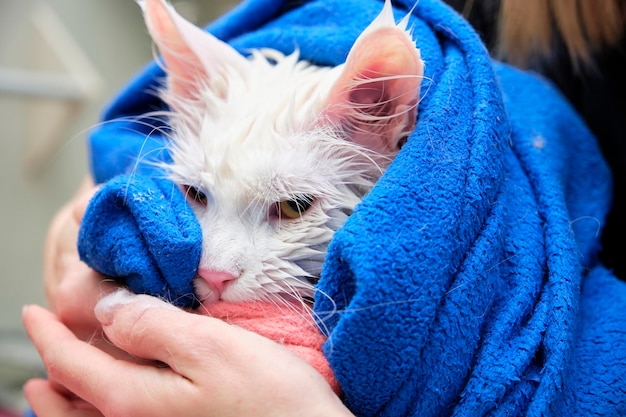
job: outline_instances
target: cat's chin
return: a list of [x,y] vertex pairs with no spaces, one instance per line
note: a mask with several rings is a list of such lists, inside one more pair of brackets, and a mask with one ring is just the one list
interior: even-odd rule
[[218,295],[211,294],[211,295],[204,297],[198,297],[201,304],[201,305],[206,306],[218,303],[218,302],[223,301]]
[[204,280],[196,278],[193,283],[194,288],[196,296],[200,304],[204,306],[214,304],[222,300],[220,293],[211,289]]

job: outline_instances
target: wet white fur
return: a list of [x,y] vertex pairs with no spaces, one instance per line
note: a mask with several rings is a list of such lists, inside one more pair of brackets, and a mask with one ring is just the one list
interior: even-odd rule
[[[346,130],[333,119],[328,100],[345,66],[331,68],[314,66],[299,59],[297,52],[287,56],[270,49],[253,52],[244,62],[230,56],[213,65],[210,77],[203,79],[192,97],[182,97],[165,88],[161,97],[173,109],[170,116],[173,162],[169,167],[170,176],[177,184],[195,187],[207,195],[208,205],[191,203],[203,230],[203,247],[200,267],[227,272],[237,277],[222,293],[222,300],[237,302],[259,299],[276,300],[286,296],[313,297],[314,288],[307,278],[319,277],[328,244],[336,230],[343,225],[355,206],[377,181],[393,155],[381,155],[347,139]],[[304,194],[316,196],[314,206],[298,219],[273,218],[269,215],[276,203]],[[384,10],[360,38],[381,28],[395,28],[406,33],[406,19],[396,26],[388,0]],[[211,290],[197,277],[196,282],[197,296],[202,300],[211,298]]]

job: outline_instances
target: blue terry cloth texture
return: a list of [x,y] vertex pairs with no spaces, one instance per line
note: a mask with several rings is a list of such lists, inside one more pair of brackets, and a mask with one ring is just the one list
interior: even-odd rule
[[193,213],[178,189],[171,181],[158,177],[119,175],[105,183],[90,202],[79,232],[79,253],[82,260],[96,270],[107,276],[121,278],[130,289],[139,293],[157,294],[179,305],[191,305],[194,301],[192,280],[196,272],[201,253],[202,233]]
[[[463,19],[437,0],[418,0],[410,23],[426,64],[417,128],[382,178],[332,240],[314,307],[322,330],[328,334],[325,352],[342,388],[345,402],[357,416],[626,416],[626,286],[598,264],[599,234],[610,200],[610,177],[591,133],[553,87],[537,77],[492,62],[476,34]],[[179,192],[165,192],[164,180],[154,181],[152,167],[141,161],[164,157],[164,141],[152,127],[137,121],[136,116],[164,107],[152,93],[164,74],[154,62],[126,87],[105,113],[105,120],[122,120],[101,125],[90,137],[93,174],[99,183],[121,174],[132,173],[106,186],[87,212],[79,245],[85,258],[96,268],[118,274],[118,265],[127,265],[135,289],[185,303],[197,251],[176,250],[198,233]],[[324,66],[342,64],[355,38],[382,9],[382,0],[248,0],[208,28],[243,53],[250,48],[271,47],[290,54],[297,46],[303,58]],[[413,0],[393,2],[399,19],[413,7]],[[159,245],[167,250],[166,271],[160,271]],[[142,204],[141,193],[154,193]],[[180,275],[172,255],[179,256]],[[155,200],[169,202],[154,207]],[[116,244],[122,234],[126,243]]]

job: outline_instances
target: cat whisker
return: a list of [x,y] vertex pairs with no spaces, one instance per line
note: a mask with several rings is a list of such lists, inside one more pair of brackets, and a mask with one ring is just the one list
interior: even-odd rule
[[293,297],[288,300],[282,297],[271,297],[270,302],[276,307],[282,311],[285,309],[294,313],[301,319],[314,328],[317,329],[317,326],[313,318],[312,313],[312,306],[299,297]]

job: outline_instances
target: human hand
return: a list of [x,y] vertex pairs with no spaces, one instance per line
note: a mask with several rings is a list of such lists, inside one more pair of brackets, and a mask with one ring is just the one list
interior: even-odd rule
[[93,312],[95,305],[102,295],[112,291],[117,287],[112,283],[80,261],[77,246],[78,233],[81,221],[89,201],[97,189],[90,179],[86,179],[81,185],[75,195],[55,216],[48,231],[44,249],[44,285],[49,308],[78,336],[86,340],[91,338],[101,328]]
[[[155,298],[121,290],[101,300],[96,307],[96,316],[110,341],[143,362],[133,362],[120,360],[79,339],[51,313],[37,306],[26,307],[23,315],[24,325],[43,359],[50,376],[96,408],[105,416],[221,416],[352,416],[325,381],[311,366],[283,347],[256,334],[210,317],[185,312]],[[100,414],[56,392],[42,380],[32,380],[25,387],[26,396],[38,417],[95,416]]]

